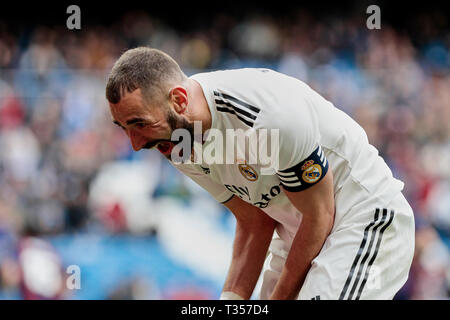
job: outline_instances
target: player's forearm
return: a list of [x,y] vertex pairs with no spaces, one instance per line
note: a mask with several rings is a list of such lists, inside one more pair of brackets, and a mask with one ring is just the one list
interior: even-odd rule
[[245,224],[237,222],[236,233],[233,248],[233,255],[232,260],[224,286],[223,291],[231,291],[246,299],[250,298],[260,274],[273,233],[275,226],[275,222],[271,219],[265,223]]
[[333,215],[323,212],[313,217],[304,217],[291,246],[286,262],[279,279],[270,298],[271,299],[296,299],[299,292],[311,265],[311,261],[318,255],[327,237],[331,230],[333,223]]

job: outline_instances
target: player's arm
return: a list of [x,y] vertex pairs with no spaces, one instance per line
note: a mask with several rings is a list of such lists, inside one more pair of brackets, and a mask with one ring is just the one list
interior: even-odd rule
[[273,233],[277,222],[271,218],[258,208],[242,200],[238,197],[234,196],[224,204],[234,215],[237,221],[231,263],[223,289],[223,292],[232,292],[238,295],[244,299],[250,298],[260,274]]
[[279,129],[279,165],[276,171],[285,193],[295,208],[302,213],[302,221],[295,235],[283,269],[279,279],[270,298],[275,299],[292,299],[296,298],[310,268],[312,260],[318,255],[334,223],[334,197],[333,176],[322,144],[322,138],[320,130],[321,120],[318,112],[319,104],[324,103],[314,92],[294,80],[283,80],[283,86],[277,86],[278,103],[284,107],[275,117],[262,117],[259,124],[260,128]]
[[295,236],[284,267],[270,299],[295,299],[300,291],[310,267],[312,261],[319,253],[323,245],[333,226],[335,209],[334,205],[333,182],[333,175],[329,169],[321,181],[307,189],[299,192],[284,191],[291,202],[303,215],[301,224]]

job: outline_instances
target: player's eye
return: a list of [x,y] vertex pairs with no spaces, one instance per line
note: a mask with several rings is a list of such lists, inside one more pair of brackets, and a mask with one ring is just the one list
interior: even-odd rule
[[145,123],[136,123],[135,126],[136,128],[141,129],[146,127],[148,125]]

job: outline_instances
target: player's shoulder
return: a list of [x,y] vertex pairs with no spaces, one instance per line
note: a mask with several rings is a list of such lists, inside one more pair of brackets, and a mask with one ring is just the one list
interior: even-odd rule
[[227,113],[227,116],[232,115],[239,118],[247,124],[253,123],[264,104],[260,101],[266,91],[261,88],[258,84],[258,75],[265,72],[269,69],[249,68],[242,68],[240,69],[233,69],[212,71],[195,74],[190,78],[198,81],[203,88],[206,98],[210,100],[212,106],[216,106],[217,111]]
[[206,91],[219,95],[219,94],[229,95],[251,104],[258,103],[263,105],[266,100],[270,101],[279,96],[286,97],[286,93],[283,87],[286,81],[298,81],[272,69],[264,68],[241,68],[239,69],[232,69],[211,71],[194,74],[190,78],[199,82]]
[[[272,69],[264,68],[238,68],[236,69],[228,69],[208,71],[203,72],[194,74],[189,77],[196,80],[211,82],[215,84],[224,86],[229,85],[245,84],[250,85],[259,78],[260,79],[263,77],[268,77],[282,74]],[[248,80],[255,80],[249,83]]]
[[[303,94],[304,90],[300,81],[271,69],[265,68],[242,68],[240,69],[235,69],[211,71],[196,74],[190,77],[199,82],[207,94],[205,95],[215,109],[230,118],[237,118],[245,124],[254,128],[271,128],[272,126],[279,127],[283,123],[288,122],[297,117],[298,113],[302,113],[305,106],[301,103],[297,103],[302,100],[297,96]],[[289,106],[295,104],[295,106]]]

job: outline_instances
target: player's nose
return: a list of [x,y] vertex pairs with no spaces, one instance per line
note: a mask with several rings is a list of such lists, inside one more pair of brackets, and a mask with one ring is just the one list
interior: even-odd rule
[[134,151],[139,151],[145,144],[146,143],[146,139],[141,135],[133,130],[130,130],[129,132],[129,136],[132,147]]

